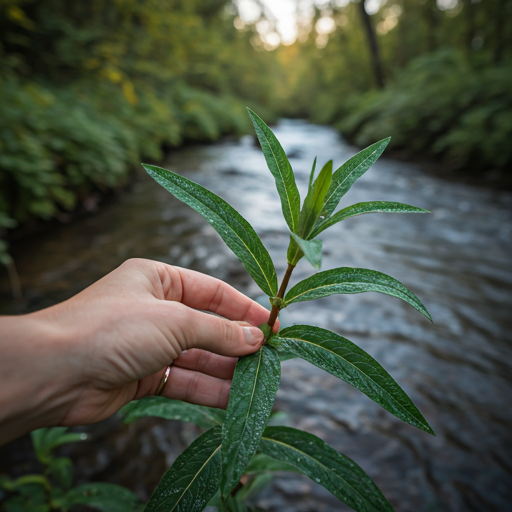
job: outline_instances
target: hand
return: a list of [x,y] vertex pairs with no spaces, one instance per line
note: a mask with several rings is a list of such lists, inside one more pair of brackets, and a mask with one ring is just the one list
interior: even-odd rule
[[[221,281],[196,272],[147,260],[138,259],[128,261],[105,277],[66,302],[24,317],[4,317],[0,326],[6,326],[8,343],[2,343],[3,363],[0,363],[2,379],[16,389],[18,398],[0,393],[0,410],[7,410],[7,423],[18,434],[20,421],[27,425],[26,431],[42,426],[87,424],[107,418],[129,401],[154,394],[168,364],[174,361],[162,396],[225,409],[228,400],[230,385],[237,357],[255,352],[263,341],[263,334],[256,326],[268,321],[269,311]],[[6,416],[0,412],[0,422]]]

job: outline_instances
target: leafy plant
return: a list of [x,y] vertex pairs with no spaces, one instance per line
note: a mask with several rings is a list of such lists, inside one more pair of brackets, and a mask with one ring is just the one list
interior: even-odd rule
[[82,504],[91,506],[105,512],[134,512],[141,511],[143,506],[136,495],[130,491],[118,485],[109,483],[88,483],[72,488],[73,474],[73,463],[68,457],[56,457],[53,452],[58,446],[87,439],[87,435],[83,433],[69,433],[65,427],[54,428],[42,428],[31,433],[32,441],[36,456],[42,467],[42,473],[25,475],[16,479],[5,477],[0,477],[0,489],[7,493],[8,497],[5,501],[3,511],[8,512],[47,512],[54,511],[67,512],[73,505]]
[[384,151],[390,138],[382,140],[357,154],[333,172],[332,160],[325,164],[315,179],[316,158],[311,172],[307,194],[300,208],[300,197],[290,163],[277,138],[259,116],[248,110],[269,168],[275,179],[284,217],[290,230],[290,240],[287,256],[288,267],[279,287],[274,265],[266,249],[250,224],[224,200],[201,186],[173,172],[151,165],[143,165],[147,172],[168,191],[203,215],[242,262],[253,279],[268,296],[272,307],[267,325],[260,326],[266,337],[264,345],[255,353],[240,358],[236,366],[226,413],[198,406],[183,405],[157,397],[148,398],[124,407],[127,422],[145,415],[155,415],[173,419],[187,419],[209,429],[181,454],[160,482],[145,509],[149,512],[173,510],[187,512],[202,511],[217,492],[221,511],[237,511],[236,497],[244,488],[245,476],[258,461],[272,469],[272,464],[304,473],[357,511],[391,511],[392,507],[369,477],[350,459],[336,451],[316,436],[290,427],[267,426],[280,380],[281,359],[300,357],[356,387],[389,412],[406,422],[432,434],[432,429],[408,396],[377,361],[344,337],[324,329],[305,325],[295,325],[273,333],[272,329],[281,310],[296,302],[307,301],[333,294],[375,291],[400,298],[431,320],[429,313],[418,298],[405,286],[393,278],[374,270],[343,267],[317,273],[295,285],[287,292],[290,277],[299,260],[304,256],[316,270],[321,266],[322,242],[315,237],[326,229],[349,217],[374,212],[423,213],[427,210],[399,203],[387,202],[369,202],[356,204],[335,212],[340,201],[357,179],[365,173]]

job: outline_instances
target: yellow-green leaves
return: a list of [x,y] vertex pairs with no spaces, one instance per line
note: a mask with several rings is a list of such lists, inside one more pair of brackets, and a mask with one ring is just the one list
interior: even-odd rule
[[286,221],[291,232],[298,233],[299,225],[300,197],[296,184],[294,174],[288,159],[281,145],[273,133],[260,117],[248,108],[249,115],[252,121],[269,169],[275,179],[277,189],[281,199],[282,209]]
[[340,500],[359,512],[393,512],[393,508],[385,498],[377,487],[361,468],[350,459],[336,451],[319,438],[312,434],[288,427],[267,427],[259,444],[261,452],[295,467],[314,481],[324,487]]
[[270,343],[281,351],[295,355],[304,359],[354,386],[396,417],[429,433],[433,434],[432,429],[408,396],[380,364],[364,351],[348,340],[333,332],[316,327],[304,325],[296,325],[281,330],[278,335],[272,337]]
[[223,429],[221,494],[226,497],[237,483],[257,450],[260,438],[267,424],[272,408],[280,380],[280,359],[276,349],[267,345],[263,345],[258,352],[240,358],[236,366],[231,387],[230,397]]
[[207,431],[197,439],[179,456],[171,467],[165,474],[155,490],[144,510],[146,512],[199,512],[203,510],[218,489],[221,473],[221,458],[220,454],[222,439],[221,427],[216,427]]
[[430,320],[432,320],[427,310],[415,294],[397,280],[385,274],[371,270],[358,268],[343,267],[320,272],[296,284],[285,296],[285,302],[287,306],[292,303],[312,300],[334,294],[348,294],[374,291],[390,295],[401,299],[408,303]]
[[324,209],[326,216],[330,216],[337,206],[340,200],[348,191],[354,182],[366,172],[380,156],[390,141],[389,137],[370,146],[357,154],[346,162],[334,172],[330,186],[326,196]]
[[175,173],[162,168],[151,165],[143,164],[148,174],[176,197],[190,206],[204,217],[220,235],[224,241],[243,263],[248,272],[266,295],[273,296],[277,295],[277,278],[273,263],[266,249],[250,224],[233,208],[227,202],[198,184]]

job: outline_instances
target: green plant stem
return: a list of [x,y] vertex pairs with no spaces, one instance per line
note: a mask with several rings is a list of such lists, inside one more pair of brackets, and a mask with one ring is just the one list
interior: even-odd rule
[[[277,297],[283,299],[292,273],[295,266],[288,262],[288,266],[282,282],[278,292]],[[269,318],[268,323],[271,329],[273,327],[281,309],[276,304],[272,308]]]

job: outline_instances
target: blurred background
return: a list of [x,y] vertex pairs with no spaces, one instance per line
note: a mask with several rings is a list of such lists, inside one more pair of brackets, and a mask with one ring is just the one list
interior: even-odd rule
[[[205,272],[225,280],[252,297],[259,298],[244,269],[202,218],[180,203],[141,173],[140,161],[155,163],[191,178],[225,198],[253,224],[274,259],[279,276],[284,272],[287,234],[272,178],[256,143],[245,107],[253,108],[275,130],[292,163],[301,193],[305,191],[313,157],[339,165],[362,147],[391,135],[391,143],[382,159],[350,191],[347,204],[373,200],[401,201],[433,211],[431,216],[363,216],[336,226],[325,240],[324,269],[345,265],[372,268],[399,278],[419,296],[435,319],[433,326],[397,301],[368,294],[334,297],[284,310],[284,322],[310,322],[340,333],[371,353],[412,397],[438,435],[434,438],[394,419],[350,387],[299,360],[286,361],[276,407],[288,415],[290,424],[317,434],[363,466],[399,512],[506,511],[512,499],[511,433],[512,349],[512,262],[512,0],[172,0],[87,0],[0,0],[0,314],[27,313],[67,299],[130,257],[147,257]],[[76,462],[76,482],[107,481],[123,484],[146,500],[164,471],[198,432],[195,426],[149,419],[127,427],[116,418],[77,430],[90,433],[91,441],[61,449]],[[319,486],[297,476],[282,475],[256,499],[261,511],[348,511]],[[18,476],[38,469],[27,437],[0,448],[0,474]],[[293,279],[305,278],[311,270],[301,262]]]

